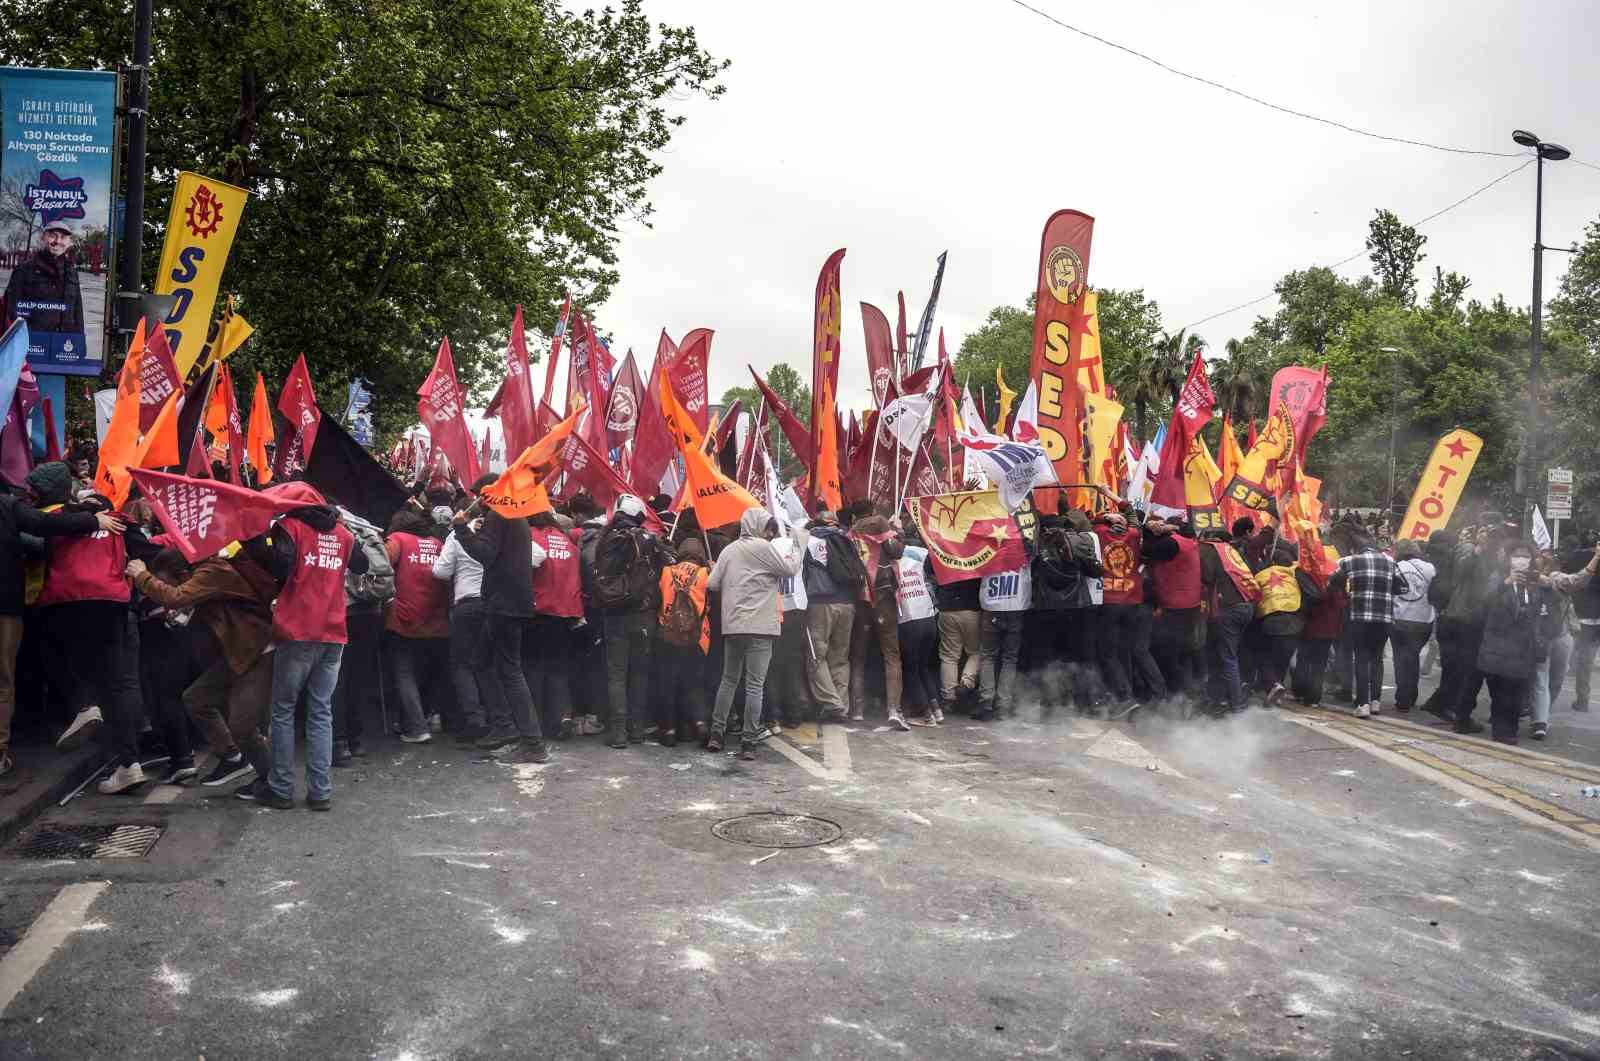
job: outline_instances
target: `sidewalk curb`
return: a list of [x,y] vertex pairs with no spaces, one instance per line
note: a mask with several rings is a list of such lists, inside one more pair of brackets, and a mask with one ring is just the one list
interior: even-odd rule
[[70,753],[58,753],[54,749],[41,746],[39,752],[55,759],[14,792],[0,797],[0,845],[8,843],[43,813],[81,783],[90,772],[103,761],[103,753],[97,743],[91,743]]

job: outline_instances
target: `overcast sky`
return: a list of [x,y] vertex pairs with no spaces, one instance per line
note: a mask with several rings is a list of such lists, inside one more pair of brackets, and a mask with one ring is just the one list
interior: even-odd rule
[[[1033,286],[1042,224],[1053,210],[1073,207],[1097,218],[1088,282],[1094,287],[1145,288],[1174,329],[1266,293],[1286,270],[1334,262],[1362,249],[1367,223],[1379,206],[1414,222],[1514,168],[1521,160],[1450,154],[1372,140],[1270,110],[1176,76],[1053,25],[1007,0],[818,0],[784,5],[756,0],[645,0],[652,20],[692,24],[708,51],[732,60],[721,100],[678,103],[686,118],[652,187],[652,227],[629,226],[621,243],[621,282],[597,319],[647,362],[663,325],[676,337],[696,326],[712,327],[711,397],[786,359],[808,378],[813,284],[827,254],[845,246],[842,405],[869,403],[858,302],[873,302],[893,319],[896,289],[905,289],[913,329],[940,250],[950,251],[939,316],[953,351],[996,304],[1020,304]],[[1516,151],[1509,132],[1526,127],[1600,166],[1600,5],[1587,0],[1300,3],[1283,0],[1124,0],[1116,5],[1029,0],[1059,18],[1168,63],[1284,105],[1395,136],[1486,150]],[[1426,226],[1426,279],[1437,264],[1472,278],[1471,296],[1529,303],[1535,168],[1531,167]],[[1600,171],[1568,162],[1546,166],[1545,242],[1565,246],[1600,214]],[[1212,346],[1245,333],[1271,300],[1198,326]],[[1556,289],[1567,256],[1547,254],[1546,298]],[[1353,278],[1366,272],[1365,256],[1340,269]]]

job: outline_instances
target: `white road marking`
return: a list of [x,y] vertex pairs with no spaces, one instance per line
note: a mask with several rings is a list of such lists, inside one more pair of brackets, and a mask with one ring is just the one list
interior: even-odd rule
[[837,779],[843,780],[849,777],[852,767],[851,757],[848,745],[848,731],[845,727],[836,725],[827,725],[823,731],[823,762],[835,775]]
[[1154,757],[1142,746],[1115,728],[1107,728],[1083,753],[1088,756],[1100,758],[1142,768],[1152,769],[1178,777],[1184,777],[1163,761]]
[[786,737],[775,737],[766,742],[770,747],[814,776],[822,780],[829,781],[843,780],[792,745]]
[[21,940],[0,961],[0,1015],[4,1012],[66,939],[81,928],[90,906],[110,886],[108,881],[67,885],[57,894]]

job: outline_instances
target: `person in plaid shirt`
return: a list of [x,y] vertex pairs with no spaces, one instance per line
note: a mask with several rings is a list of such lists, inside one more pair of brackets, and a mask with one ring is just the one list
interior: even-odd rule
[[1378,550],[1372,536],[1363,534],[1357,541],[1354,552],[1340,558],[1333,581],[1347,592],[1349,599],[1347,620],[1355,655],[1355,713],[1359,718],[1379,714],[1383,682],[1383,648],[1389,638],[1395,595],[1406,591],[1406,582],[1393,559]]

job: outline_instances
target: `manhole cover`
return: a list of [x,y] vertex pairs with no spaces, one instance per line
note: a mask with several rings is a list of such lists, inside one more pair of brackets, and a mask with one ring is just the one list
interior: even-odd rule
[[35,860],[131,859],[145,857],[163,834],[163,827],[140,824],[95,824],[91,825],[43,825],[22,840],[13,853],[16,857]]
[[732,842],[767,848],[796,848],[822,845],[838,839],[842,836],[842,828],[835,822],[818,817],[768,812],[746,815],[720,821],[712,826],[713,833],[720,838]]

